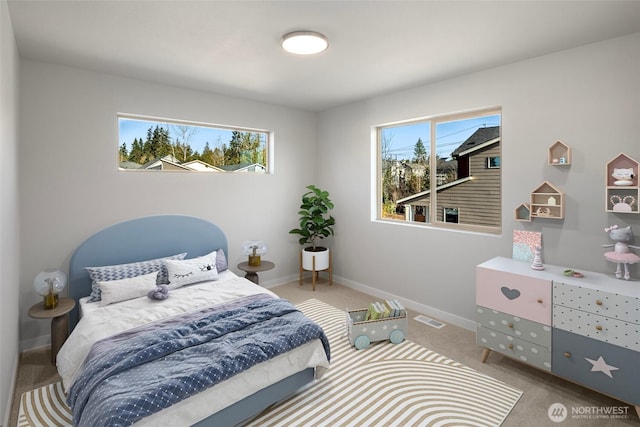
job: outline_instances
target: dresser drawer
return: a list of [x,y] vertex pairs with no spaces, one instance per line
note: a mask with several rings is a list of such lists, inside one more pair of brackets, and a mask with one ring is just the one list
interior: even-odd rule
[[551,328],[550,326],[535,322],[485,307],[477,306],[477,320],[478,324],[505,334],[513,336],[535,344],[549,348],[551,347]]
[[554,328],[552,333],[553,355],[552,361],[553,373],[573,380],[588,387],[599,391],[635,405],[640,405],[640,369],[640,353],[562,330]]
[[554,305],[553,310],[553,327],[577,334],[637,351],[640,351],[640,325],[614,319],[604,316],[581,311],[561,306]]
[[548,371],[551,371],[551,352],[549,348],[532,343],[479,325],[477,329],[477,343],[478,345],[498,352],[515,359]]
[[640,324],[640,298],[622,295],[601,290],[588,288],[575,285],[564,284],[560,282],[553,282],[553,303],[559,305],[597,314],[632,323]]
[[516,274],[478,266],[476,270],[476,304],[546,325],[551,325],[551,309],[552,305],[551,296],[551,281],[523,275]]

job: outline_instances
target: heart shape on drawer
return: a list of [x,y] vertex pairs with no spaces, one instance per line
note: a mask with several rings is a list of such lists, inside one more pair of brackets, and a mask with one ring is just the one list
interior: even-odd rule
[[511,289],[505,286],[503,286],[502,288],[501,286],[501,291],[509,300],[513,300],[519,297],[521,292],[516,289]]

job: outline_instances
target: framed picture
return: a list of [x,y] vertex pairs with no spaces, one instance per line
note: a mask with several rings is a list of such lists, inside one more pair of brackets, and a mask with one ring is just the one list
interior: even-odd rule
[[537,232],[520,230],[513,230],[513,249],[512,258],[518,260],[532,262],[534,258],[536,247],[541,247],[541,233]]

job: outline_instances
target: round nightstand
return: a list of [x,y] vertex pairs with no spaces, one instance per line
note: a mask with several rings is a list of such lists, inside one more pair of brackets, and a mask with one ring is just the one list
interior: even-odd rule
[[69,317],[68,313],[75,307],[75,302],[72,298],[60,297],[58,304],[54,309],[44,309],[44,303],[41,302],[32,306],[28,312],[29,316],[36,319],[51,319],[51,361],[54,366],[56,363],[56,357],[59,350],[67,338],[69,333]]
[[276,266],[273,262],[262,260],[260,265],[256,266],[250,266],[247,261],[238,264],[237,268],[246,272],[244,277],[258,285],[259,283],[259,278],[257,273],[263,271],[272,270]]

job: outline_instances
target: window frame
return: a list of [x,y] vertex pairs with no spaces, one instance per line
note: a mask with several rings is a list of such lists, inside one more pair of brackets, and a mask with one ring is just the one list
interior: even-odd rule
[[[501,167],[501,156],[487,156],[486,161],[486,167],[489,169],[500,169]],[[496,164],[496,161],[491,161],[494,159],[498,159]]]
[[124,141],[121,140],[120,127],[120,119],[147,122],[163,125],[189,126],[203,128],[210,128],[216,130],[233,132],[252,133],[264,135],[264,156],[265,160],[264,171],[253,171],[223,170],[215,171],[218,173],[228,174],[235,173],[252,173],[258,175],[274,174],[274,158],[273,154],[274,138],[274,132],[270,130],[240,126],[223,125],[196,121],[135,114],[127,113],[116,113],[116,123],[118,140],[118,144],[116,148],[116,165],[119,172],[131,172],[135,173],[146,172],[192,173],[199,172],[212,173],[207,171],[197,170],[187,170],[186,168],[173,170],[141,169],[130,169],[120,167],[120,149]]
[[[493,106],[485,108],[456,113],[430,116],[407,120],[386,123],[378,125],[372,127],[372,181],[371,217],[372,221],[412,226],[476,232],[494,235],[501,235],[504,222],[502,205],[503,200],[502,153],[502,106]],[[443,189],[437,185],[437,155],[429,155],[430,180],[429,197],[429,205],[425,217],[434,219],[434,221],[425,223],[407,220],[406,215],[404,220],[382,217],[382,208],[383,194],[382,183],[383,175],[382,159],[383,129],[388,128],[430,122],[429,153],[437,153],[436,135],[437,125],[441,123],[464,120],[495,115],[499,116],[499,151],[497,156],[490,157],[500,157],[500,166],[491,168],[499,171],[500,180],[499,213],[497,219],[499,223],[497,226],[446,222],[444,215],[444,206],[438,206],[438,197],[436,189]],[[442,209],[443,219],[438,221],[438,208]],[[488,156],[484,166],[488,166]],[[460,215],[460,207],[458,206],[458,215]],[[433,198],[431,192],[436,193]]]

